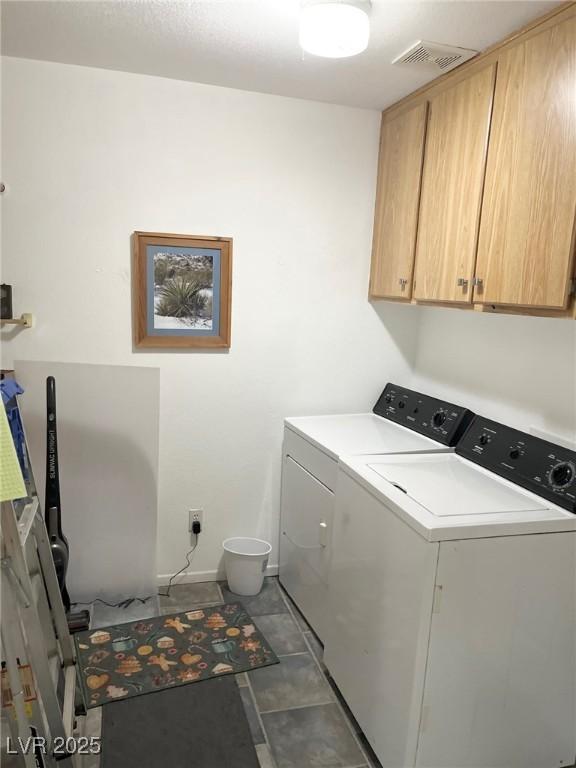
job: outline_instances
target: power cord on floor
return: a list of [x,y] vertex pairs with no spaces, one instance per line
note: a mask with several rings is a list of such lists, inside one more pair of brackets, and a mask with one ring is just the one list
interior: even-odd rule
[[[195,533],[195,541],[194,545],[190,551],[186,555],[186,564],[176,573],[169,580],[166,592],[158,592],[159,596],[169,597],[169,594],[172,587],[172,582],[183,572],[190,566],[190,559],[198,544],[198,533]],[[199,528],[199,522],[198,525]]]
[[[194,546],[190,549],[186,555],[186,564],[170,578],[168,584],[166,592],[157,592],[158,596],[168,597],[173,584],[172,583],[177,577],[189,567],[191,563],[190,559],[198,545],[198,537],[201,531],[201,525],[199,521],[194,521],[192,525],[192,532],[195,537]],[[94,600],[85,602],[75,602],[71,603],[72,606],[85,605],[91,605],[98,602],[112,608],[117,608],[126,609],[135,602],[144,604],[156,595],[149,595],[143,598],[134,596],[127,598],[115,604],[105,601],[100,598],[95,598]]]
[[154,596],[150,595],[142,598],[135,596],[126,598],[118,603],[110,603],[100,598],[96,598],[90,601],[82,601],[72,602],[70,606],[91,605],[95,603],[100,603],[109,607],[126,609],[135,602],[138,602],[144,604]]

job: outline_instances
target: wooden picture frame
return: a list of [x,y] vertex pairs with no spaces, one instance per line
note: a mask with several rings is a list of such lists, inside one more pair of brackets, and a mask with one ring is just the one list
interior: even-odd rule
[[230,348],[231,331],[232,243],[232,238],[144,232],[136,231],[133,235],[133,315],[134,343],[137,348]]

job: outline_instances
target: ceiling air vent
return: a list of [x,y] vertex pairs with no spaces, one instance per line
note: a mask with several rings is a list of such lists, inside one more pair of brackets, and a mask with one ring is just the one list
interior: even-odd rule
[[477,55],[478,51],[426,41],[418,41],[391,62],[394,64],[409,65],[430,71],[445,72],[454,68]]

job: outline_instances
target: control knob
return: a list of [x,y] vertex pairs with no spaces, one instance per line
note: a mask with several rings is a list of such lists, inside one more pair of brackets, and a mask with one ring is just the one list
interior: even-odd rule
[[446,414],[443,410],[439,410],[434,413],[432,420],[434,427],[441,427],[446,420]]
[[576,470],[574,466],[571,462],[560,462],[551,469],[548,476],[549,483],[556,489],[562,489],[571,484],[575,476]]

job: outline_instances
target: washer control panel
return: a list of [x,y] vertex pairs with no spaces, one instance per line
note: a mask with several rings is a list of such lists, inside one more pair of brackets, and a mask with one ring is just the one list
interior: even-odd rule
[[456,448],[456,452],[465,458],[546,499],[576,514],[576,451],[571,450],[476,415],[468,430]]
[[463,434],[474,416],[472,412],[462,407],[389,383],[385,388],[374,407],[373,412],[378,415],[426,436],[446,446],[454,446]]

